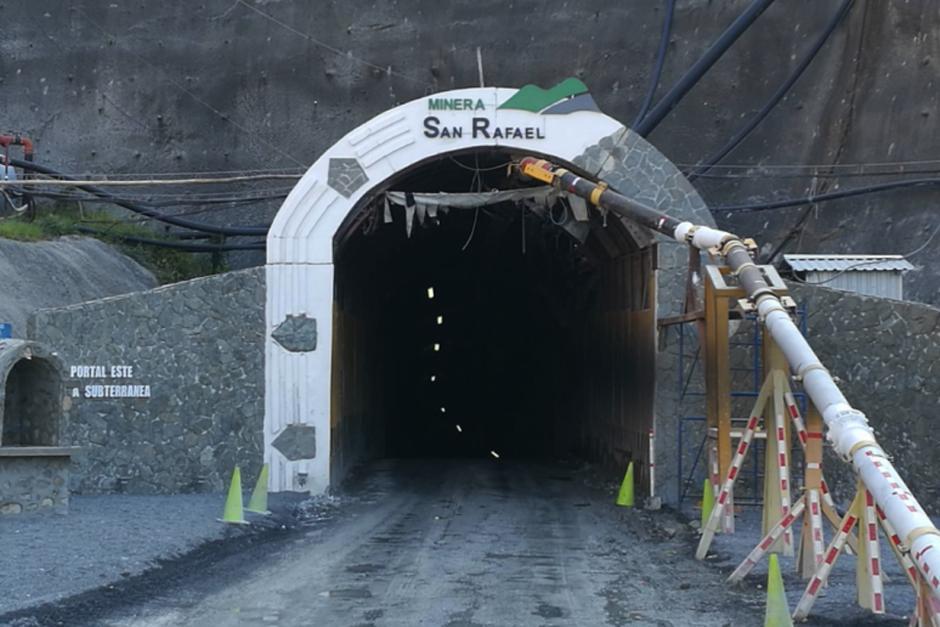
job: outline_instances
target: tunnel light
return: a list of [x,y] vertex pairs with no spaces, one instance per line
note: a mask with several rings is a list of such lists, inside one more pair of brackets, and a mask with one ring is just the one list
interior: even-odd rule
[[456,426],[456,430],[460,433],[462,433],[462,429],[460,425],[458,424],[454,426]]
[[444,320],[443,315],[438,315],[436,320],[438,325],[442,325]]
[[435,352],[439,352],[440,350],[440,345],[439,343],[435,343],[433,346],[433,349]]
[[490,453],[495,459],[499,459],[500,457],[498,453],[496,451],[492,450],[491,449]]
[[427,295],[428,299],[433,299],[435,295],[433,286],[427,288]]
[[441,414],[442,413],[446,413],[446,408],[444,407],[440,407]]
[[430,377],[430,381],[433,382],[437,381],[436,380],[436,375],[431,375]]

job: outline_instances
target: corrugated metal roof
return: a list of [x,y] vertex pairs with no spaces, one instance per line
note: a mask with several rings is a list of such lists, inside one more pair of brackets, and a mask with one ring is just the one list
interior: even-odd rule
[[821,255],[799,254],[784,254],[784,260],[794,271],[867,271],[905,271],[914,269],[913,265],[900,255]]

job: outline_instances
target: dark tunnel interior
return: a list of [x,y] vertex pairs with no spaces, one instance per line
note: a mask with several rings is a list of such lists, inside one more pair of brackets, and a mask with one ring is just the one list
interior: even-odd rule
[[[383,194],[366,203],[338,233],[335,242],[336,289],[333,344],[332,454],[335,478],[359,462],[380,457],[431,457],[554,458],[575,456],[620,467],[624,460],[644,458],[652,411],[655,280],[653,247],[639,248],[620,222],[597,215],[577,225],[569,203],[563,200],[535,207],[514,201],[438,212],[437,218],[414,219],[409,237],[404,206],[389,204],[392,221],[387,220]],[[383,188],[403,192],[461,192],[503,190],[534,185],[507,174],[510,153],[492,152],[449,156],[421,166]]]

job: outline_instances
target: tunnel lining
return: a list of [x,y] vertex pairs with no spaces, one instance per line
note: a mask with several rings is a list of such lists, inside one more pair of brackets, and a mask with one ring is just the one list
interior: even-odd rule
[[[655,292],[655,247],[639,248],[630,232],[617,220],[607,222],[595,215],[589,238],[581,250],[594,266],[589,273],[594,303],[585,324],[566,330],[567,336],[554,338],[564,352],[564,360],[548,351],[545,360],[556,359],[549,390],[541,406],[548,420],[506,422],[520,430],[520,437],[541,441],[540,453],[561,456],[576,455],[612,468],[622,468],[628,460],[638,461],[638,480],[644,480],[649,431],[652,427]],[[389,359],[389,351],[380,340],[391,331],[368,321],[361,312],[381,311],[384,318],[393,315],[370,281],[388,283],[387,262],[378,261],[361,240],[380,240],[357,216],[383,208],[381,194],[373,194],[361,201],[335,236],[336,275],[335,279],[331,419],[331,474],[337,482],[358,462],[387,455],[414,455],[396,445],[394,429],[387,428],[390,423],[401,427],[401,421],[365,399],[376,398],[388,403],[403,389],[432,394],[446,382],[446,374],[434,387],[427,384],[428,371],[419,369],[413,379],[425,381],[423,388],[390,383],[386,362],[374,371],[368,367]],[[420,173],[435,162],[427,161],[384,183],[382,189],[420,190]],[[416,231],[410,239],[402,233],[401,215],[391,225],[383,225],[400,244],[415,246],[438,232]],[[454,450],[453,438],[471,439],[473,426],[463,419],[463,432],[438,433],[441,455]],[[413,410],[438,419],[436,403],[419,402]],[[473,453],[478,457],[493,449],[480,444]],[[415,293],[426,289],[421,280],[409,286]],[[420,311],[432,328],[433,311]],[[453,323],[455,312],[444,310],[445,319]],[[637,362],[624,365],[619,353]],[[439,284],[432,271],[425,282]],[[451,262],[435,259],[431,265],[446,265]],[[577,351],[578,346],[591,346],[590,352]],[[456,215],[467,226],[467,213]],[[505,252],[494,251],[492,257],[497,260]],[[406,265],[400,272],[416,272]],[[438,287],[438,299],[447,292]],[[590,379],[577,373],[591,372]],[[513,215],[520,209],[507,209]]]

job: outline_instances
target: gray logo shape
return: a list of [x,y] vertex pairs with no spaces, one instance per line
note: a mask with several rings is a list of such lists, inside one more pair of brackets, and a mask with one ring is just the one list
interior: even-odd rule
[[359,163],[355,158],[331,158],[329,162],[328,171],[328,185],[348,199],[352,194],[369,180],[365,172]]
[[305,352],[314,351],[317,346],[317,328],[316,319],[308,317],[304,314],[297,315],[287,315],[284,321],[277,325],[270,336],[285,349],[291,352]]
[[295,461],[303,459],[311,459],[316,457],[316,430],[314,426],[297,424],[287,426],[277,438],[272,442],[272,446],[284,455],[290,461]]

